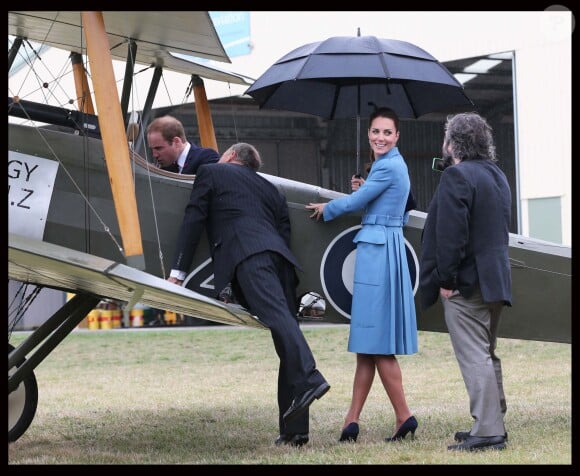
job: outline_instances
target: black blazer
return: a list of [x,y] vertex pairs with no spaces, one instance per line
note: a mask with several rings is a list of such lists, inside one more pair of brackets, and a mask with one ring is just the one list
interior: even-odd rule
[[[199,166],[203,164],[214,163],[218,161],[220,157],[216,151],[210,148],[200,147],[190,142],[190,149],[186,158],[181,174],[196,174]],[[162,169],[178,173],[179,169],[177,163],[176,162],[166,167],[162,167]]]
[[496,163],[489,160],[468,160],[446,168],[429,206],[422,237],[420,269],[421,308],[426,309],[436,302],[441,288],[457,290],[468,299],[478,284],[485,302],[501,301],[511,306],[511,272],[508,252],[509,248],[509,229],[511,210],[511,192],[506,177]]
[[236,265],[249,256],[267,250],[278,252],[295,266],[299,267],[297,259],[290,250],[290,240],[291,230],[287,202],[282,193],[270,182],[248,167],[231,163],[221,163],[201,166],[198,171],[185,212],[176,247],[173,269],[188,271],[202,234],[202,229],[206,229],[213,263],[216,294],[232,280]]

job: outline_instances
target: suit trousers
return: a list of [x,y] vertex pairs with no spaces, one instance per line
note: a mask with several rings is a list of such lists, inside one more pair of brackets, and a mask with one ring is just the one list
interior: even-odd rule
[[279,434],[309,433],[309,411],[293,420],[286,426],[282,416],[290,406],[294,398],[307,390],[324,382],[324,377],[316,368],[315,360],[310,348],[300,328],[296,314],[296,289],[297,279],[294,266],[281,255],[272,251],[266,251],[249,256],[236,266],[234,286],[241,294],[242,301],[251,313],[257,316],[270,330],[276,352],[280,360],[278,378]]
[[469,396],[470,412],[474,420],[470,435],[483,437],[505,435],[504,418],[507,408],[503,387],[501,362],[495,353],[499,320],[504,303],[484,303],[479,288],[469,298],[465,298],[456,291],[447,299],[442,299],[446,323],[454,352]]

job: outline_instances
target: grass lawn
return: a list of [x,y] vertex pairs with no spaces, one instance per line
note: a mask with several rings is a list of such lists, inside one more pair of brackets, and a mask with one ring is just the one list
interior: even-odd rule
[[[270,464],[344,465],[351,464],[460,465],[471,464],[504,465],[524,464],[543,465],[572,465],[572,412],[571,345],[500,338],[496,352],[502,360],[508,409],[506,421],[509,438],[507,450],[475,453],[447,452],[455,431],[470,429],[469,402],[447,334],[419,332],[419,354],[399,357],[407,400],[420,425],[413,440],[385,444],[384,438],[394,433],[394,417],[390,403],[377,376],[360,420],[361,432],[356,444],[338,444],[342,423],[350,401],[355,355],[346,351],[348,326],[302,325],[319,367],[331,385],[331,390],[310,408],[310,442],[303,448],[276,447],[273,443],[278,433],[276,395],[278,360],[268,331],[221,326],[165,329],[89,331],[76,329],[34,370],[39,390],[38,407],[32,424],[20,439],[8,446],[9,465],[70,464],[193,464],[197,465]],[[16,346],[30,333],[14,333],[9,342]]]

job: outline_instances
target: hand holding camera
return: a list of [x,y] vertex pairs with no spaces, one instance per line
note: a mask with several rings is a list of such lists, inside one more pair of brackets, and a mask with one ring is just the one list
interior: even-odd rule
[[442,172],[448,167],[452,165],[453,165],[453,161],[451,157],[441,158],[434,157],[432,163],[432,170],[436,172]]

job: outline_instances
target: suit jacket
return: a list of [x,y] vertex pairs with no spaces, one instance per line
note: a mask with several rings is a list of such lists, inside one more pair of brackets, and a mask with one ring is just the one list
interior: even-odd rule
[[299,267],[298,261],[290,250],[290,242],[291,230],[287,202],[282,193],[270,182],[248,167],[230,163],[203,165],[198,169],[177,241],[173,269],[188,271],[204,228],[206,229],[210,251],[213,262],[216,293],[233,280],[236,266],[248,256],[268,250],[279,253],[295,266]]
[[436,302],[441,288],[458,290],[462,296],[469,298],[475,288],[479,285],[484,302],[502,301],[511,306],[511,272],[508,253],[509,245],[509,229],[511,210],[511,192],[506,177],[495,162],[488,160],[468,160],[447,168],[442,174],[439,185],[430,203],[423,231],[420,265],[421,308],[426,309]]
[[[181,174],[190,174],[195,175],[200,165],[210,163],[214,163],[218,161],[220,157],[216,151],[210,148],[200,147],[190,142],[190,148],[183,167]],[[179,173],[179,168],[176,162],[166,167],[162,167],[163,170]]]

